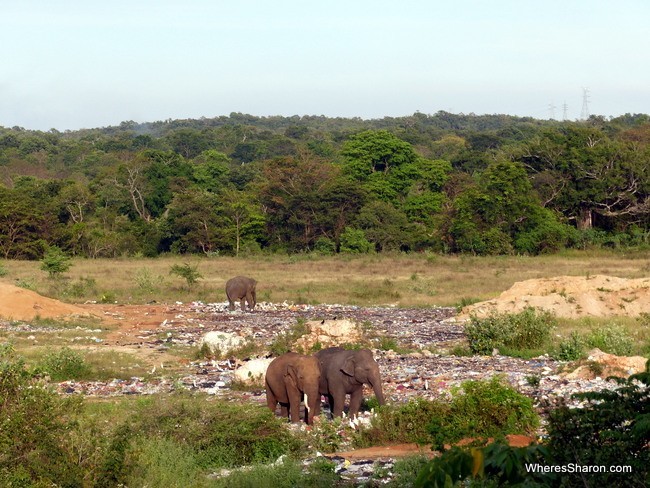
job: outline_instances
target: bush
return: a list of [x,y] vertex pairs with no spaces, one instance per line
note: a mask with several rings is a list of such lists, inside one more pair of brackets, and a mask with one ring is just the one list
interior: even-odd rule
[[589,347],[593,348],[597,348],[607,353],[624,356],[632,353],[634,342],[625,329],[617,324],[611,326],[598,328],[594,330],[587,336],[586,341]]
[[584,355],[584,340],[577,331],[573,331],[568,338],[561,341],[556,352],[554,352],[553,357],[558,360],[565,361],[575,361],[582,358]]
[[91,376],[91,368],[80,354],[67,347],[64,347],[58,351],[47,353],[43,359],[36,365],[36,372],[49,375],[50,379],[53,381],[78,380],[87,379]]
[[332,240],[326,237],[319,237],[315,242],[313,250],[318,254],[327,255],[332,255],[336,253],[336,243]]
[[373,249],[373,245],[367,240],[363,230],[346,227],[344,231],[340,236],[340,252],[345,253],[363,254],[370,253]]
[[443,450],[446,443],[453,443],[465,438],[484,439],[514,433],[529,433],[539,425],[539,418],[534,409],[531,399],[523,395],[504,383],[499,376],[486,381],[467,381],[454,391],[451,402],[445,402],[440,400],[430,401],[423,399],[417,399],[406,404],[397,406],[385,406],[379,409],[369,428],[360,432],[355,442],[360,446],[394,443],[413,442],[420,444],[432,443],[434,449]]
[[434,448],[442,449],[445,443],[452,443],[466,437],[477,438],[485,438],[517,433],[531,433],[539,424],[539,418],[536,413],[531,399],[523,395],[504,383],[501,377],[496,376],[489,380],[483,381],[469,381],[463,382],[460,388],[454,391],[448,416],[434,418],[429,425],[434,441]]
[[484,319],[472,315],[469,323],[465,325],[465,332],[467,336],[470,348],[475,354],[491,354],[494,348],[508,348],[520,351],[541,348],[548,343],[552,331],[557,325],[556,319],[550,312],[527,307],[522,312],[515,314],[506,314],[494,313]]
[[78,459],[73,451],[74,447],[68,441],[68,433],[75,428],[75,417],[81,405],[80,398],[62,398],[32,377],[26,369],[22,358],[17,357],[10,345],[0,343],[0,403],[2,407],[0,417],[0,486],[83,486],[83,477]]
[[182,265],[175,265],[171,266],[169,274],[177,275],[185,279],[189,290],[194,285],[203,277],[198,271],[198,264],[192,267],[189,263],[185,263]]
[[575,396],[589,402],[583,408],[571,408],[563,406],[550,412],[548,431],[549,439],[548,445],[553,464],[560,465],[576,464],[582,466],[631,466],[631,473],[583,473],[579,472],[563,475],[562,486],[607,486],[647,487],[650,482],[650,450],[647,443],[650,438],[650,360],[646,365],[646,372],[631,376],[627,379],[618,379],[618,388],[599,392],[581,393]]
[[72,265],[71,258],[64,253],[58,246],[50,246],[47,250],[41,262],[41,270],[48,272],[49,278],[53,278],[69,270]]

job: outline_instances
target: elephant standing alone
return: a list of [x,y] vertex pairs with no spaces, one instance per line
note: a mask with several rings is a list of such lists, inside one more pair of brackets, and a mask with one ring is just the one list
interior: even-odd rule
[[298,422],[300,418],[300,405],[304,395],[305,409],[305,422],[311,425],[315,416],[320,415],[320,401],[319,384],[321,375],[319,363],[317,357],[304,355],[293,352],[289,352],[277,357],[270,363],[265,376],[265,382],[268,408],[275,412],[278,403],[280,403],[282,416],[290,418],[291,422]]
[[321,379],[319,389],[321,394],[327,395],[331,411],[333,416],[341,416],[343,412],[346,394],[350,394],[349,416],[356,416],[360,409],[362,400],[363,384],[371,385],[380,406],[385,404],[378,364],[374,359],[371,351],[367,349],[355,350],[346,350],[339,347],[331,347],[315,353],[321,365]]
[[246,311],[246,303],[248,304],[248,308],[252,311],[256,304],[256,287],[257,283],[254,279],[244,276],[237,276],[227,281],[226,286],[226,293],[229,303],[229,310],[234,310],[236,300],[240,300],[242,311]]

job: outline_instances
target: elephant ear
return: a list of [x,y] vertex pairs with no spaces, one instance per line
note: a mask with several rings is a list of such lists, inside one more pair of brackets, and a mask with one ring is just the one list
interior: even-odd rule
[[285,376],[289,376],[294,384],[294,385],[298,386],[299,385],[298,378],[298,372],[294,365],[291,365],[287,366],[287,375]]
[[345,374],[349,376],[354,376],[355,368],[355,362],[353,357],[348,357],[343,364],[341,368],[341,371]]

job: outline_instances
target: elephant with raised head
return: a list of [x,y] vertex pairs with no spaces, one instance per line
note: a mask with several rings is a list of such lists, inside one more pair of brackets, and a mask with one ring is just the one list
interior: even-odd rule
[[371,351],[367,349],[355,350],[348,350],[338,347],[331,347],[320,351],[315,354],[321,365],[321,379],[319,389],[320,393],[327,396],[333,417],[342,416],[346,395],[350,395],[349,413],[351,417],[357,415],[360,409],[364,384],[368,384],[373,390],[380,406],[385,404],[379,368],[377,363],[374,359]]
[[287,417],[293,422],[300,422],[300,404],[304,397],[305,411],[305,422],[311,425],[315,416],[320,415],[320,399],[319,386],[321,374],[319,361],[316,357],[304,355],[293,352],[289,352],[275,358],[269,365],[265,377],[267,404],[270,410],[275,412],[278,403],[280,404],[282,417]]
[[242,311],[246,311],[246,302],[250,311],[252,311],[256,304],[256,287],[257,283],[254,279],[244,276],[236,276],[236,277],[229,279],[226,284],[226,293],[229,303],[229,310],[234,310],[235,306],[235,301],[240,300],[240,303]]

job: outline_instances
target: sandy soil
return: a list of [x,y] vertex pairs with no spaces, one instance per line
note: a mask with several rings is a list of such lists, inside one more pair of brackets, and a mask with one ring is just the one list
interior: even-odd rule
[[30,290],[11,285],[0,283],[0,317],[10,320],[29,321],[38,317],[43,318],[53,318],[68,317],[78,315],[88,315],[88,311],[78,306],[69,304],[42,296]]
[[496,312],[501,313],[519,312],[528,306],[549,310],[559,317],[574,318],[586,317],[637,316],[642,313],[650,313],[650,278],[634,279],[627,279],[608,276],[597,275],[588,277],[580,276],[563,276],[545,279],[528,280],[516,283],[495,299],[470,305],[464,308],[459,318],[466,318],[473,314],[480,317]]

